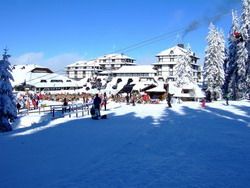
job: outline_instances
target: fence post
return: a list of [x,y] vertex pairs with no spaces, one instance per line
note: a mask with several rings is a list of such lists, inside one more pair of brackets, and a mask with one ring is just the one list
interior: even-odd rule
[[71,119],[71,106],[69,106],[69,116]]
[[82,116],[84,116],[84,105],[82,103]]

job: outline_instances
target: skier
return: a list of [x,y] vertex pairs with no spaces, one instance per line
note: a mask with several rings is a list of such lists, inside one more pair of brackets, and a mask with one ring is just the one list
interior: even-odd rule
[[63,110],[62,108],[63,113],[65,113],[68,105],[67,99],[65,98],[64,97],[63,104]]
[[21,106],[19,102],[18,101],[16,107],[17,105],[17,110],[19,114],[20,110]]
[[204,108],[205,108],[206,104],[206,99],[204,97],[201,102],[201,107]]
[[169,93],[167,95],[167,99],[168,107],[171,108],[172,107],[171,102],[172,95]]
[[226,101],[226,104],[228,107],[229,103],[229,94],[225,94],[225,97],[224,97]]
[[101,101],[102,101],[100,97],[99,97],[97,93],[96,95],[93,102],[94,109],[96,110],[97,116],[98,117],[102,116],[101,115],[100,113],[100,109]]
[[103,100],[104,110],[106,111],[107,100],[107,96],[105,91],[104,93]]
[[127,93],[126,98],[126,102],[128,106],[129,104],[129,94]]

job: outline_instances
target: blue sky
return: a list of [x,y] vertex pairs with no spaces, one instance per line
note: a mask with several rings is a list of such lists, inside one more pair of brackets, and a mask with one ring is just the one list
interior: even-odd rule
[[[202,59],[204,55],[204,50],[206,46],[205,38],[208,31],[208,25],[210,21],[214,21],[216,25],[224,30],[227,37],[231,22],[231,17],[230,13],[232,8],[240,10],[241,5],[241,0],[212,0],[208,1],[198,0],[180,0],[176,1],[164,0],[78,0],[9,0],[1,2],[1,12],[0,10],[1,23],[0,44],[2,48],[7,46],[12,57],[12,63],[34,63],[50,67],[54,70],[62,68],[76,60],[81,59],[89,60],[114,51],[122,52],[136,59],[138,64],[149,64],[155,61],[155,55],[161,51],[174,45],[181,42],[186,44],[189,43],[192,48]],[[165,33],[165,37],[146,45],[126,51],[120,51],[120,50],[137,43]],[[181,36],[194,20],[199,25],[194,31],[188,32],[182,40]]]

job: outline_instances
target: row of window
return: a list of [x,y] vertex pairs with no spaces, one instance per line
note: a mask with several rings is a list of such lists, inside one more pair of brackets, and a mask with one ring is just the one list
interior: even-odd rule
[[124,77],[122,76],[131,77],[146,77],[150,76],[149,73],[123,73],[125,74],[121,73],[117,73],[119,74],[116,74],[116,76],[119,76]]
[[[158,62],[165,62],[163,61],[175,62],[177,59],[171,57],[169,58],[159,57],[158,60]],[[197,59],[192,59],[192,63],[196,64],[197,63]]]
[[80,67],[72,67],[68,68],[69,70],[76,69],[101,69],[101,67],[97,66],[99,67],[93,67],[95,66],[89,67],[84,67],[78,66]]
[[[63,80],[52,80],[49,82],[54,83],[63,83]],[[40,80],[41,83],[47,83],[47,80]],[[70,80],[66,80],[66,82],[73,82]]]
[[132,62],[133,64],[133,60],[129,59],[123,59],[119,60],[113,59],[103,59],[105,60],[100,60],[101,63],[112,62]]

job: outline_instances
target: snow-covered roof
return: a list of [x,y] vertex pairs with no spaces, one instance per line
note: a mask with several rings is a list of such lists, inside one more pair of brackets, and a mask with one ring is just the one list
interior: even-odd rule
[[138,65],[136,66],[122,66],[120,69],[112,71],[112,73],[155,73],[157,72],[155,69],[154,70],[152,65]]
[[[181,87],[176,87],[175,82],[170,82],[169,85],[169,92],[172,94],[174,94],[174,97],[179,97],[183,98],[181,97],[190,98],[204,98],[205,96],[201,89],[198,85],[194,83],[190,83],[185,85]],[[188,90],[190,90],[191,91],[187,93],[183,93],[183,89]]]
[[89,61],[85,61],[81,60],[82,61],[78,61],[72,64],[66,66],[68,67],[72,67],[79,66],[77,67],[82,66],[99,66],[99,63],[97,61],[93,60]]
[[166,92],[165,88],[164,90],[164,85],[165,84],[161,83],[159,84],[155,87],[151,89],[145,91],[148,92]]
[[[188,50],[184,48],[177,45],[178,46],[175,46],[171,48],[165,50],[156,55],[157,57],[160,56],[168,56],[172,55],[181,56],[186,55],[188,52]],[[194,56],[195,56],[195,53],[193,52],[190,53]]]
[[[76,87],[78,86],[78,82],[75,81],[66,77],[67,76],[60,75],[55,73],[49,74],[44,73],[44,74],[39,73],[37,74],[31,74],[28,80],[26,80],[26,83],[32,85],[36,86],[37,87]],[[46,80],[46,82],[41,82],[41,80]]]
[[52,71],[48,68],[38,65],[34,64],[28,64],[30,65],[26,64],[28,65],[13,65],[12,68],[12,73],[14,80],[13,85],[17,85],[23,83],[28,77],[29,79],[29,74],[34,70],[38,68],[40,69],[44,69],[47,72],[54,72]]
[[105,59],[130,59],[134,60],[134,59],[126,55],[122,54],[108,54],[103,56],[102,56],[98,58],[96,58],[100,60]]
[[[77,87],[78,83],[75,81],[66,77],[67,76],[60,75],[55,73],[51,73],[52,71],[48,68],[37,65],[31,64],[33,65],[18,65],[12,66],[15,68],[12,68],[12,73],[14,80],[15,81],[11,84],[14,86],[22,84],[25,82],[26,84],[35,86],[36,87],[45,87],[43,88],[52,87]],[[34,72],[32,71],[38,69],[38,67],[40,72]],[[46,71],[40,71],[44,69]]]

